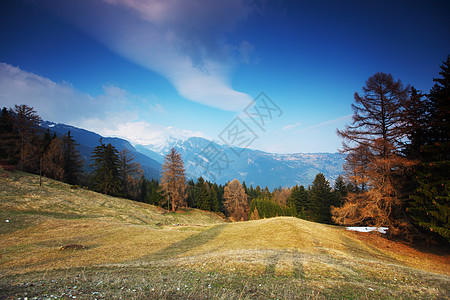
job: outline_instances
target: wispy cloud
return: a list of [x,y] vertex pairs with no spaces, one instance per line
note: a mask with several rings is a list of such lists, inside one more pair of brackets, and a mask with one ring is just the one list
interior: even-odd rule
[[45,120],[77,126],[85,129],[94,131],[102,135],[119,137],[127,139],[134,143],[151,144],[160,144],[170,136],[180,138],[194,136],[205,137],[203,133],[152,124],[144,120],[142,116],[147,114],[147,110],[142,112],[142,107],[148,106],[148,110],[158,114],[165,111],[163,106],[156,102],[134,95],[123,89],[112,85],[104,86],[102,94],[94,98],[77,90],[69,83],[57,83],[47,78],[20,69],[5,63],[0,63],[0,102],[2,106],[12,107],[16,104],[26,104],[35,108],[40,116]]
[[[229,79],[233,63],[233,55],[240,55],[241,60],[248,61],[253,47],[248,41],[244,41],[238,46],[226,44],[225,34],[231,32],[256,9],[245,0],[199,0],[195,1],[175,0],[168,1],[156,0],[83,0],[69,1],[47,0],[45,5],[59,16],[77,25],[120,55],[167,78],[186,99],[223,110],[237,111],[242,109],[252,101],[250,96],[232,88]],[[238,54],[231,49],[240,49]]]
[[344,123],[351,120],[352,115],[346,115],[341,117],[316,124],[308,127],[307,128],[303,128],[297,131],[297,132],[301,132],[308,131],[312,129],[333,125]]
[[290,124],[283,127],[282,130],[290,130],[295,128],[303,124],[299,121],[294,124]]

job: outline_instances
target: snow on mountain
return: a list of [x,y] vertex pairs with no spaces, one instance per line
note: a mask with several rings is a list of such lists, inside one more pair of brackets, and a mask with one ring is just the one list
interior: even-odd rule
[[162,162],[164,156],[173,146],[180,153],[183,159],[188,177],[194,180],[201,176],[207,180],[223,184],[236,178],[240,181],[245,181],[247,185],[258,185],[263,187],[267,186],[272,189],[281,186],[286,186],[290,187],[297,184],[308,186],[318,173],[323,173],[331,183],[342,173],[345,156],[338,153],[303,153],[285,154],[267,153],[262,151],[232,147],[198,137],[191,137],[183,140],[172,138],[162,147],[153,149],[149,146],[136,146],[137,151],[151,151],[159,155],[157,160]]
[[78,148],[86,162],[86,170],[88,170],[89,160],[93,148],[99,144],[99,139],[103,138],[103,143],[110,143],[119,150],[126,148],[132,152],[142,167],[147,178],[159,178],[164,157],[172,147],[176,148],[183,158],[187,178],[197,180],[201,175],[204,179],[221,184],[225,184],[235,178],[241,181],[245,181],[249,185],[272,188],[299,185],[309,186],[318,173],[323,173],[330,182],[334,181],[338,175],[342,173],[345,156],[337,153],[302,153],[284,154],[268,153],[257,150],[239,148],[197,137],[183,138],[169,137],[164,144],[154,145],[133,145],[126,140],[118,138],[103,137],[95,133],[68,125],[43,122],[41,126],[54,132],[61,136],[65,134],[70,130],[74,138],[79,144]]

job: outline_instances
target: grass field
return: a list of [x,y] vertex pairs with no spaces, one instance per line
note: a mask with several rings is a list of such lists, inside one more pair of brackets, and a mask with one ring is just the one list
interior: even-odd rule
[[47,179],[39,187],[39,177],[21,172],[0,172],[0,299],[34,298],[123,299],[313,299],[412,299],[450,299],[449,256],[445,251],[439,255],[414,249],[398,242],[389,241],[374,234],[365,234],[345,231],[342,227],[319,224],[288,217],[245,222],[227,223],[220,216],[197,210],[191,210],[169,213],[153,206],[103,195]]

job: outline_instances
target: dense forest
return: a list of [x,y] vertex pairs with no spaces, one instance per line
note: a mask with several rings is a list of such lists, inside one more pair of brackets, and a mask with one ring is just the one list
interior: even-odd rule
[[[24,105],[16,105],[12,108],[3,108],[0,117],[0,165],[4,168],[16,169],[41,175],[68,183],[77,188],[82,186],[102,193],[126,198],[163,207],[173,211],[185,208],[196,208],[222,214],[234,221],[249,220],[279,216],[293,216],[312,221],[330,224],[388,226],[390,235],[412,240],[423,237],[444,243],[450,240],[449,215],[450,182],[449,100],[450,55],[441,67],[440,77],[434,79],[435,85],[427,94],[397,80],[390,74],[376,73],[368,79],[362,93],[355,93],[352,107],[354,112],[352,123],[336,133],[343,139],[342,152],[347,154],[344,173],[332,184],[319,172],[310,186],[280,187],[271,191],[266,187],[252,186],[234,179],[224,185],[206,181],[201,177],[196,180],[187,180],[182,158],[176,149],[172,149],[165,157],[161,179],[145,178],[139,164],[135,162],[132,154],[128,150],[117,151],[115,147],[100,140],[87,163],[82,160],[70,131],[60,138],[49,130],[45,131],[40,127],[41,119],[34,108]],[[89,173],[83,172],[85,163],[93,170]]]

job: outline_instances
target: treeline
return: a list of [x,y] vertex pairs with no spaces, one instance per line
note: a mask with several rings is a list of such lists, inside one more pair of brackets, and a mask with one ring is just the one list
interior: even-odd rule
[[15,105],[15,108],[3,108],[0,116],[0,164],[4,167],[13,167],[28,172],[42,175],[71,184],[77,184],[85,181],[82,170],[83,162],[76,147],[77,144],[71,135],[70,131],[61,138],[57,137],[55,133],[52,133],[48,130],[44,132],[40,126],[42,120],[34,109],[26,105]]
[[391,74],[376,73],[367,80],[362,94],[355,93],[352,107],[354,111],[352,123],[342,130],[337,131],[338,135],[344,139],[343,152],[348,154],[344,166],[346,179],[353,187],[347,196],[343,204],[332,209],[333,219],[337,224],[354,225],[388,226],[390,234],[413,239],[431,238],[448,242],[450,238],[449,208],[450,198],[450,75],[450,55],[446,60],[441,66],[440,78],[433,78],[435,83],[431,90],[426,94],[410,86],[404,86],[400,80],[395,80]]
[[147,181],[142,189],[146,191],[145,202],[166,207],[174,211],[180,208],[190,207],[215,212],[221,212],[231,220],[236,221],[254,220],[279,216],[293,216],[316,222],[331,223],[331,207],[340,205],[347,194],[348,186],[344,181],[343,177],[339,175],[333,188],[323,174],[319,173],[311,185],[306,188],[302,186],[296,186],[292,188],[284,188],[280,187],[270,191],[267,187],[253,186],[248,187],[244,180],[242,184],[236,179],[223,186],[204,180],[201,176],[196,182],[189,180],[186,184],[184,165],[180,155],[173,147],[165,158],[160,189],[162,193],[158,193],[158,183],[154,181]]
[[39,125],[42,120],[32,108],[25,105],[17,105],[11,109],[3,108],[0,118],[0,163],[3,167],[14,166],[18,169],[33,173],[41,173],[46,176],[72,184],[81,184],[102,193],[124,197],[174,210],[188,207],[223,213],[231,220],[235,221],[283,216],[294,216],[315,222],[370,226],[388,226],[390,234],[412,239],[425,237],[446,242],[450,241],[449,205],[450,201],[450,123],[449,119],[450,103],[450,55],[441,67],[440,77],[433,79],[435,84],[428,94],[402,84],[400,80],[395,80],[391,74],[376,73],[367,80],[362,93],[355,93],[354,98],[352,123],[336,133],[344,140],[342,152],[347,154],[343,177],[339,176],[332,187],[322,174],[318,174],[310,187],[298,186],[290,188],[279,188],[271,191],[267,188],[248,186],[235,179],[223,186],[203,180],[202,176],[195,181],[186,179],[184,166],[180,154],[173,148],[165,157],[160,180],[145,178],[139,165],[128,150],[118,151],[110,144],[104,145],[101,139],[92,154],[90,165],[92,171],[88,174],[83,172],[83,163],[76,148],[76,142],[69,132],[60,138],[48,130],[43,133]]
[[142,172],[138,163],[134,162],[134,158],[128,149],[124,149],[119,152],[110,144],[105,145],[100,139],[99,145],[94,148],[90,161],[91,172],[85,172],[86,163],[82,158],[77,148],[78,145],[69,131],[60,138],[48,129],[44,131],[40,124],[42,120],[34,108],[26,105],[16,105],[12,108],[3,107],[0,117],[0,166],[4,168],[16,169],[31,173],[38,174],[76,186],[83,186],[102,193],[138,200],[141,195],[140,187],[143,180]]

